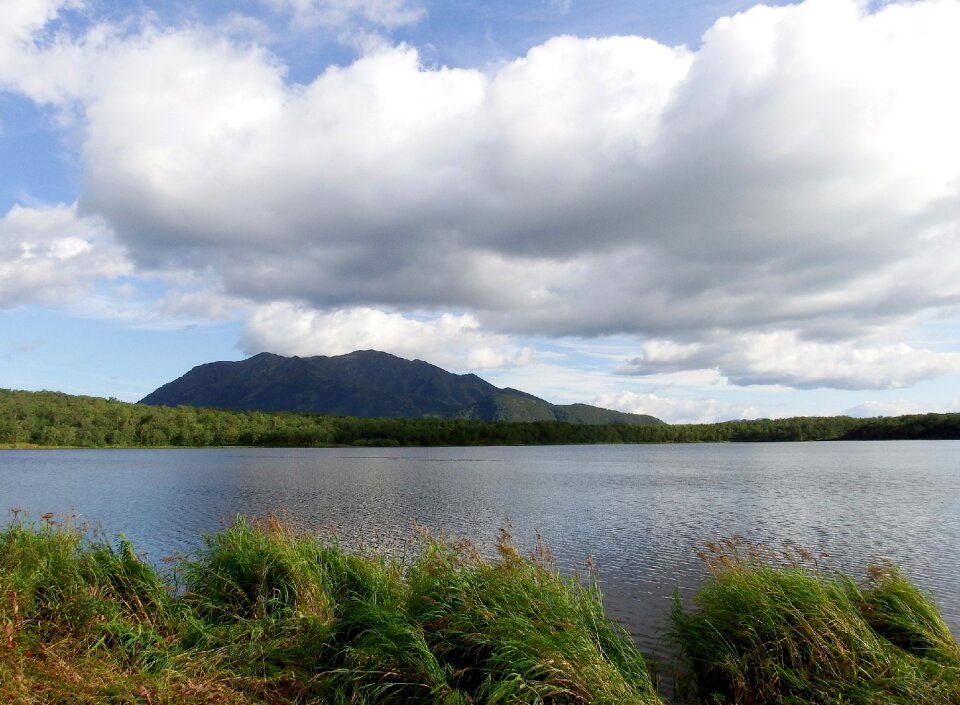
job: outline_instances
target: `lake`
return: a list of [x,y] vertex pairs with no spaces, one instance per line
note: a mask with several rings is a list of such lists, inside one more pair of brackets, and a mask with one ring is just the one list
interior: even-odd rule
[[646,652],[663,653],[659,638],[675,588],[687,598],[704,574],[695,552],[707,541],[735,535],[774,546],[790,543],[830,556],[820,562],[861,576],[867,563],[883,557],[897,562],[914,582],[934,595],[955,635],[960,627],[960,441],[371,449],[41,450],[0,452],[0,510],[19,507],[33,515],[71,511],[99,526],[107,537],[123,532],[151,560],[197,548],[201,533],[214,531],[238,514],[261,515],[280,509],[312,526],[336,529],[345,545],[372,544],[402,553],[417,525],[474,541],[483,552],[491,554],[500,528],[508,525],[521,546],[532,547],[538,530],[564,570],[580,567],[589,555],[598,569],[608,611],[624,622]]

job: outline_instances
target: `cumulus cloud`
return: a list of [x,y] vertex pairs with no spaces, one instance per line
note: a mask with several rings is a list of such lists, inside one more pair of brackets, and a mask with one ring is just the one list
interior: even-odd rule
[[871,418],[881,416],[894,416],[929,413],[956,413],[960,408],[960,400],[952,400],[932,408],[928,405],[922,406],[916,402],[904,399],[898,399],[889,401],[866,401],[843,411],[845,415],[864,418]]
[[82,6],[82,0],[6,0],[4,7],[4,21],[0,27],[0,46],[16,42],[27,43],[32,42],[33,35],[57,17],[62,10],[75,9]]
[[29,206],[16,205],[0,218],[0,309],[36,305],[56,307],[82,317],[120,321],[140,327],[174,328],[236,318],[249,308],[248,304],[224,293],[216,278],[202,272],[186,270],[138,271],[114,236],[112,228],[99,216],[79,215],[76,203]]
[[484,333],[474,316],[445,314],[438,317],[417,319],[400,314],[365,308],[321,312],[292,304],[276,303],[259,308],[248,320],[241,345],[247,353],[253,354],[264,350],[289,355],[338,355],[361,349],[376,349],[409,358],[419,358],[445,368],[475,370],[521,366],[531,361],[533,350],[515,345],[507,337]]
[[649,393],[637,393],[630,391],[600,394],[591,403],[597,406],[632,413],[652,415],[670,423],[714,423],[728,420],[746,418],[756,418],[760,415],[756,407],[728,403],[713,399],[700,398],[690,399],[668,398]]
[[94,284],[105,279],[114,279],[134,271],[123,250],[114,240],[111,231],[99,217],[78,217],[75,205],[60,204],[35,208],[14,205],[0,220],[0,308],[10,308],[30,304],[64,303],[90,292]]
[[664,340],[648,341],[642,345],[644,354],[627,362],[618,370],[621,374],[641,376],[697,369],[715,369],[732,383],[739,385],[780,385],[805,389],[824,387],[847,389],[876,389],[909,387],[918,381],[960,371],[960,354],[917,349],[905,344],[863,345],[850,341],[825,343],[801,339],[795,332],[782,331],[774,333],[751,333],[726,337],[720,341],[707,343],[679,344]]
[[[306,85],[287,82],[283,64],[263,49],[218,38],[201,29],[122,31],[98,25],[83,36],[30,43],[61,2],[15,3],[29,9],[0,40],[0,81],[40,101],[76,107],[82,121],[82,210],[106,218],[139,267],[210,270],[222,281],[224,295],[249,300],[272,312],[251,320],[247,339],[279,340],[284,316],[335,317],[365,311],[465,312],[488,335],[636,336],[661,341],[663,360],[646,352],[630,370],[717,367],[734,383],[855,388],[901,386],[957,368],[953,355],[863,341],[921,311],[960,305],[960,279],[955,274],[960,226],[960,95],[952,88],[960,58],[960,3],[941,0],[886,4],[874,10],[858,0],[811,0],[787,7],[759,7],[715,23],[696,52],[637,37],[555,37],[517,59],[487,70],[426,67],[409,46],[384,47],[345,66],[328,67]],[[393,0],[267,0],[302,21],[326,22],[344,12],[387,28],[415,21],[416,7]]]

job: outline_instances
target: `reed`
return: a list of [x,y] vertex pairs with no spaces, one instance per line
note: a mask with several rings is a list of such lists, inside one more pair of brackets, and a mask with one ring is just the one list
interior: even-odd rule
[[[531,554],[522,552],[507,532],[501,533],[496,560],[485,559],[469,543],[423,534],[416,550],[399,560],[370,550],[347,552],[336,539],[297,530],[290,520],[238,518],[163,575],[139,558],[127,539],[107,542],[62,516],[44,515],[35,523],[17,516],[0,534],[0,702],[14,705],[112,703],[248,705],[402,703],[538,703],[557,705],[600,703],[660,704],[643,658],[623,628],[607,619],[594,574],[562,575],[541,542]],[[687,610],[677,601],[671,635],[688,659],[693,700],[706,703],[842,703],[960,705],[960,650],[934,605],[894,565],[877,565],[862,583],[820,567],[803,551],[775,552],[734,539],[710,545],[704,556],[713,574]]]
[[891,566],[876,567],[862,586],[846,576],[817,567],[808,554],[794,552],[778,553],[735,539],[709,545],[704,557],[713,576],[695,596],[692,610],[685,611],[677,598],[671,635],[687,657],[693,693],[700,702],[753,704],[766,703],[862,703],[898,705],[947,705],[960,703],[960,663],[956,644],[933,603]]
[[0,533],[0,623],[4,638],[0,650],[0,702],[98,702],[99,692],[137,689],[164,669],[168,658],[168,641],[176,626],[172,602],[164,582],[151,567],[138,559],[130,542],[121,537],[113,544],[90,541],[84,528],[73,526],[69,515],[57,519],[47,513],[40,524],[29,524],[16,520]]
[[418,552],[402,561],[371,552],[347,553],[336,540],[300,532],[273,517],[258,522],[243,519],[207,538],[203,548],[177,565],[172,588],[122,539],[111,545],[48,518],[43,524],[16,521],[0,533],[0,585],[9,598],[0,611],[7,641],[0,650],[0,702],[11,703],[463,703],[659,703],[644,663],[625,631],[605,618],[597,583],[559,574],[545,550],[525,557],[505,533],[497,561],[485,561],[468,544],[425,536]]
[[469,545],[431,541],[410,574],[412,618],[424,626],[428,644],[446,666],[456,687],[476,702],[657,703],[645,663],[625,631],[604,616],[600,591],[595,580],[561,576],[541,543],[531,556],[522,555],[507,532],[503,532],[498,543],[500,561],[488,564]]

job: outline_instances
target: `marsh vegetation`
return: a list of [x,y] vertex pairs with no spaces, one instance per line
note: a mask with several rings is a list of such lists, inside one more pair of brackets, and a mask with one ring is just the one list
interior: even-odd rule
[[498,560],[486,561],[467,543],[424,536],[409,559],[391,559],[373,552],[348,553],[335,541],[300,532],[273,518],[255,522],[242,519],[206,540],[203,550],[176,563],[166,581],[136,556],[133,546],[121,537],[114,545],[89,540],[87,533],[59,524],[48,515],[40,526],[16,522],[0,533],[0,581],[6,600],[0,612],[5,642],[0,649],[0,701],[11,703],[57,702],[234,703],[462,703],[479,702],[658,703],[645,663],[624,630],[604,616],[599,590],[590,576],[561,576],[545,551],[523,556],[506,532],[500,537]]
[[[605,616],[600,592],[590,568],[579,574],[561,575],[543,544],[524,554],[505,531],[498,540],[496,559],[486,560],[468,543],[422,534],[405,557],[389,557],[374,550],[346,551],[335,538],[297,530],[290,521],[239,519],[207,538],[200,550],[157,569],[141,560],[127,539],[106,542],[60,518],[45,514],[36,524],[17,516],[0,534],[0,701],[19,704],[36,703],[660,703],[646,662],[625,631]],[[785,555],[730,539],[714,545],[703,555],[714,574],[687,608],[677,603],[671,635],[683,657],[681,681],[694,701],[716,703],[960,703],[960,651],[933,604],[892,565],[879,565],[862,584],[811,565],[802,554]]]
[[894,564],[882,563],[872,566],[860,584],[848,576],[817,567],[815,557],[801,548],[776,551],[733,538],[710,544],[702,554],[712,576],[697,593],[688,612],[677,602],[673,616],[672,640],[680,646],[687,661],[686,681],[695,696],[702,702],[753,705],[773,703],[846,703],[868,705],[943,705],[960,703],[960,649],[932,601],[912,584]]

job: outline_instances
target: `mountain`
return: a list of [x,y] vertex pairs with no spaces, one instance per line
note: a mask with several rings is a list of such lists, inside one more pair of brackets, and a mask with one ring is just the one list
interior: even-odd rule
[[519,390],[497,387],[473,374],[457,375],[420,360],[411,361],[386,353],[366,349],[339,356],[290,357],[263,352],[240,362],[215,362],[197,366],[178,379],[164,385],[142,399],[139,403],[158,406],[195,406],[238,410],[287,411],[362,417],[433,417],[484,420],[529,421],[564,421],[583,424],[658,424],[663,422],[651,416],[623,413],[582,404],[555,405]]

